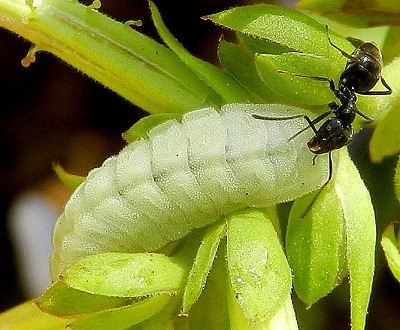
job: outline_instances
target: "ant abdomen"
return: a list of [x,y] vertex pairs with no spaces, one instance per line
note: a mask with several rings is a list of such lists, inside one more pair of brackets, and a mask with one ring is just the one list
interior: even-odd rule
[[370,91],[376,84],[381,77],[381,73],[383,61],[381,53],[378,47],[374,44],[369,42],[363,44],[351,54],[345,68],[344,72],[341,74],[340,79],[345,85],[352,88],[357,93],[365,93]]

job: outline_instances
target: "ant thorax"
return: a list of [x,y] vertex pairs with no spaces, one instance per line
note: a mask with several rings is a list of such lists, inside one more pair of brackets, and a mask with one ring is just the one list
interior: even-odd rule
[[354,89],[350,84],[349,86],[349,81],[347,77],[346,76],[343,80],[342,77],[339,82],[338,89],[333,89],[334,95],[335,93],[336,98],[338,98],[341,104],[345,104],[354,103],[357,101],[357,97],[355,93]]
[[332,111],[336,118],[339,118],[342,122],[344,126],[348,126],[352,124],[354,122],[356,115],[357,112],[359,112],[356,105],[355,101],[351,102],[349,102],[343,105],[343,102],[340,106],[334,102],[330,102],[328,106],[332,109]]

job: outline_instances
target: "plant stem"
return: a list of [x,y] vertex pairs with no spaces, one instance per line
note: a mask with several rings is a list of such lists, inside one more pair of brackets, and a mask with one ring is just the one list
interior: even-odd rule
[[132,29],[129,24],[119,23],[89,7],[80,4],[75,0],[43,0],[39,1],[11,0],[0,0],[0,25],[31,41],[35,46],[23,61],[23,65],[27,66],[34,61],[34,56],[37,51],[47,51],[54,54],[84,73],[105,85],[133,103],[152,113],[167,112],[183,112],[216,102],[219,98],[207,85],[200,81],[197,77],[173,52],[149,38]]

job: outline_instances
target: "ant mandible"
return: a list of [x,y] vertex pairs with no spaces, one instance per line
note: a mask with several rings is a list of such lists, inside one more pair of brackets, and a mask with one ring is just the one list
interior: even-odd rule
[[[308,122],[308,126],[297,133],[288,140],[290,141],[309,128],[313,130],[315,136],[310,139],[307,144],[310,151],[314,153],[313,165],[317,156],[321,154],[328,153],[329,157],[329,173],[328,178],[304,213],[303,217],[307,214],[315,200],[332,178],[332,161],[331,152],[336,149],[339,149],[349,144],[353,141],[354,131],[352,125],[357,114],[371,123],[372,119],[358,110],[356,104],[357,98],[356,94],[369,95],[388,95],[392,93],[392,90],[381,75],[383,61],[381,51],[375,44],[368,42],[364,42],[358,39],[352,38],[347,38],[356,48],[350,55],[334,44],[328,35],[328,40],[331,46],[338,50],[347,60],[346,66],[339,79],[338,88],[336,88],[334,81],[330,78],[314,76],[307,76],[291,74],[295,76],[308,78],[319,81],[327,81],[336,98],[340,101],[340,105],[333,101],[328,104],[330,110],[324,113],[312,120],[306,115],[298,115],[286,117],[270,117],[253,114],[252,116],[257,119],[268,120],[285,120],[303,117]],[[381,91],[372,91],[370,90],[380,81],[386,90]],[[328,119],[318,129],[314,126],[330,114],[334,116]],[[281,73],[288,73],[283,71],[278,71]]]

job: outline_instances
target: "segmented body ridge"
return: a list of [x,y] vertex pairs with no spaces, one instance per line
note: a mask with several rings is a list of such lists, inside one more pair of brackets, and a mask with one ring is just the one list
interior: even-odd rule
[[317,188],[326,180],[327,164],[323,159],[312,166],[312,158],[303,139],[288,142],[289,137],[305,126],[303,120],[283,121],[262,121],[252,118],[251,113],[282,113],[282,107],[289,111],[301,113],[302,110],[278,105],[233,105],[224,106],[220,113],[210,107],[185,114],[181,123],[171,120],[151,129],[148,139],[141,139],[128,145],[118,155],[108,158],[101,167],[91,171],[86,180],[74,193],[57,223],[53,237],[54,249],[52,261],[53,276],[57,276],[65,268],[86,255],[104,252],[133,252],[154,251],[171,242],[184,236],[194,229],[205,226],[217,220],[223,215],[243,207],[263,207],[294,199]]

